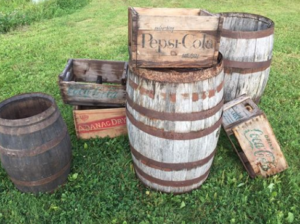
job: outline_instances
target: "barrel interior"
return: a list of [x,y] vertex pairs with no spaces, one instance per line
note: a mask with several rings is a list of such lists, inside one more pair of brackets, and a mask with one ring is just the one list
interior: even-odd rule
[[269,19],[261,16],[249,14],[240,14],[242,15],[236,14],[228,14],[224,13],[226,14],[221,14],[224,16],[223,29],[225,29],[233,31],[252,32],[266,30],[274,26],[274,23]]
[[0,118],[3,119],[13,120],[22,119],[34,116],[39,114],[45,111],[51,107],[53,103],[52,101],[46,98],[40,97],[29,97],[27,98],[22,98],[18,99],[6,104],[0,108]]

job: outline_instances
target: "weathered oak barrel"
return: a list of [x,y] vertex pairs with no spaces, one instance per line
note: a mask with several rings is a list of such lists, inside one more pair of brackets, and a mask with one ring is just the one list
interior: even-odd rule
[[54,190],[60,185],[66,182],[70,170],[71,156],[71,144],[66,125],[63,120],[53,98],[45,94],[39,93],[31,93],[14,96],[0,103],[0,145],[1,161],[2,165],[7,172],[11,180],[20,191],[36,193],[39,192],[49,192]]
[[130,68],[127,84],[127,124],[132,156],[136,173],[139,179],[146,185],[158,190],[165,192],[184,193],[192,190],[200,186],[207,178],[215,154],[220,128],[223,103],[223,86],[224,76],[222,58],[220,53],[218,65],[205,69],[152,69]]
[[219,15],[224,16],[223,29],[221,33],[220,50],[224,58],[224,69],[225,77],[224,98],[226,103],[244,94],[248,95],[257,103],[258,103],[264,91],[268,80],[272,55],[273,43],[274,24],[273,21],[263,16],[245,13],[220,13]]

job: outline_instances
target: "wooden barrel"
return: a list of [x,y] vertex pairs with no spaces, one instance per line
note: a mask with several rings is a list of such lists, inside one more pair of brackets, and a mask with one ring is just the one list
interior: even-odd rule
[[0,103],[0,145],[1,161],[2,165],[7,172],[11,180],[20,191],[36,193],[39,192],[48,192],[52,191],[62,184],[66,182],[70,170],[71,156],[71,144],[66,125],[63,120],[53,98],[50,96],[40,93],[29,93],[15,96]]
[[223,29],[221,33],[220,50],[224,58],[224,69],[225,77],[224,98],[226,103],[244,94],[248,95],[257,103],[258,103],[264,91],[268,80],[272,55],[273,43],[274,24],[273,21],[263,16],[245,13],[220,13],[219,15],[224,16]]
[[127,83],[127,125],[133,162],[137,176],[144,184],[152,188],[165,192],[184,193],[192,190],[198,187],[205,181],[208,176],[215,152],[220,129],[223,103],[223,82],[224,76],[222,58],[220,53],[218,64],[212,68],[202,69],[154,69],[130,68]]

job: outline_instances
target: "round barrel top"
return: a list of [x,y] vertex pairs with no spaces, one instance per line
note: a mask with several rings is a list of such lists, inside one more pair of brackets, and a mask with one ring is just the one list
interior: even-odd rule
[[218,63],[212,67],[206,68],[187,68],[189,69],[181,68],[161,68],[157,69],[153,68],[149,69],[143,68],[136,68],[131,66],[129,67],[130,71],[136,75],[149,80],[154,81],[165,83],[190,83],[205,80],[211,78],[220,74],[223,70],[223,57],[221,53],[219,53],[218,58]]
[[[52,96],[42,93],[36,92],[34,93],[26,93],[17,95],[12,97],[5,100],[0,103],[0,126],[16,127],[30,125],[41,121],[47,118],[53,114],[57,109],[57,107],[55,101]],[[37,114],[32,114],[34,115],[22,118],[11,119],[13,118],[2,117],[2,113],[6,110],[6,107],[11,105],[20,103],[31,99],[43,100],[48,103],[50,105],[41,112]]]
[[270,19],[266,17],[260,15],[247,13],[239,12],[226,12],[224,13],[219,13],[215,14],[225,18],[227,17],[231,17],[245,19],[243,18],[250,19],[256,21],[261,22],[267,25],[267,28],[264,28],[260,30],[246,31],[227,29],[223,28],[221,34],[222,37],[225,37],[237,39],[253,39],[265,37],[272,35],[273,35],[274,31],[274,26],[275,26],[274,22]]

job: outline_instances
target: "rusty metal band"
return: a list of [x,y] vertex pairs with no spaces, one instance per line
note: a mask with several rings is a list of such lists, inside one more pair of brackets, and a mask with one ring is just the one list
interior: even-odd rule
[[[141,183],[147,187],[149,187],[153,189],[154,190],[155,190],[166,193],[172,193],[174,195],[178,195],[191,192],[192,191],[201,187],[202,186],[201,184],[195,187],[189,188],[187,190],[183,190],[177,191],[175,190],[180,190],[178,189],[174,190],[170,189],[169,191],[164,189],[159,189],[153,186],[151,186],[140,176],[136,172],[136,176],[141,182]],[[202,181],[204,182],[207,178],[208,176]]]
[[180,133],[171,131],[169,132],[162,130],[164,129],[159,129],[145,124],[135,119],[127,109],[126,112],[127,117],[132,124],[133,125],[144,132],[150,135],[161,138],[165,139],[176,140],[190,140],[200,138],[207,135],[211,134],[214,131],[220,127],[222,120],[222,115],[220,118],[216,123],[211,126],[207,128],[202,130],[185,133]]
[[[140,86],[129,78],[128,79],[128,84],[131,88],[135,90],[139,89],[139,94],[144,95],[146,95],[151,98],[154,99],[154,96],[155,94],[153,90],[148,90],[141,86]],[[205,97],[201,99],[205,99],[207,97],[206,92],[213,93],[212,96],[214,96],[216,92],[220,92],[223,88],[224,84],[224,81],[223,81],[215,88],[217,89],[209,89],[211,90],[204,91],[201,93],[198,92],[192,93],[192,97],[193,99],[195,94],[198,101],[199,94],[203,96],[202,97],[204,96]],[[173,97],[175,102],[176,100],[176,93],[170,93],[171,102]],[[165,99],[166,95],[166,93],[160,93],[163,98]],[[209,97],[211,97],[211,96],[209,93]]]
[[184,163],[169,163],[159,162],[143,155],[139,152],[130,144],[131,151],[135,158],[138,160],[143,164],[152,168],[161,170],[166,171],[178,171],[186,169],[189,170],[199,167],[200,167],[206,164],[214,157],[216,150],[216,148],[214,149],[212,153],[203,159],[197,161]]
[[226,29],[223,29],[221,32],[221,37],[223,37],[235,39],[255,39],[260,38],[267,37],[274,34],[274,26],[273,26],[269,28],[264,30],[256,31],[234,31]]
[[163,186],[172,187],[185,187],[190,186],[194,184],[196,184],[206,179],[209,174],[210,169],[207,170],[204,174],[199,177],[193,179],[181,181],[174,181],[162,180],[151,176],[147,174],[143,171],[135,164],[134,165],[135,171],[136,171],[138,175],[139,175],[150,182]]
[[127,97],[127,102],[130,107],[142,115],[152,119],[166,120],[171,121],[194,121],[201,120],[205,119],[214,115],[223,107],[224,102],[223,98],[216,106],[207,110],[197,112],[183,113],[175,113],[161,112],[150,109],[143,107],[132,101],[132,100],[128,95]]
[[44,153],[57,146],[65,137],[68,132],[67,131],[67,127],[65,126],[59,136],[55,136],[57,137],[50,141],[49,141],[46,143],[36,147],[28,150],[8,149],[0,146],[0,153],[9,156],[24,157],[31,157]]
[[129,78],[128,81],[129,86],[133,89],[137,90],[139,87],[140,94],[142,95],[146,95],[151,98],[153,99],[154,97],[154,91],[150,90],[148,90],[142,87],[143,86],[138,87],[140,86],[134,82]]
[[227,68],[234,68],[249,69],[264,68],[270,66],[271,64],[272,59],[266,60],[268,61],[256,62],[245,62],[235,61],[224,59],[224,67]]
[[269,67],[270,69],[270,65],[268,65],[258,68],[242,68],[226,67],[224,69],[224,73],[226,74],[237,73],[241,74],[246,75],[250,73],[253,73],[262,72],[268,69]]
[[0,126],[0,133],[14,135],[19,134],[17,135],[30,134],[39,131],[46,128],[56,122],[57,120],[60,116],[60,113],[57,109],[56,112],[51,115],[46,119],[42,121],[39,122],[39,123],[26,126],[11,126],[13,127],[5,126]]
[[69,169],[71,164],[71,160],[70,160],[65,167],[64,167],[57,173],[53,175],[43,179],[36,181],[25,181],[17,180],[11,177],[10,178],[14,184],[22,186],[31,187],[33,187],[47,184],[53,181],[61,176]]

